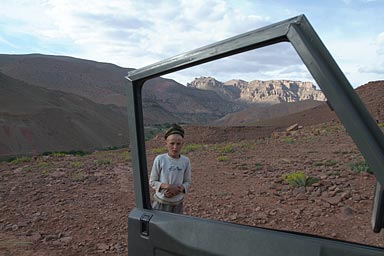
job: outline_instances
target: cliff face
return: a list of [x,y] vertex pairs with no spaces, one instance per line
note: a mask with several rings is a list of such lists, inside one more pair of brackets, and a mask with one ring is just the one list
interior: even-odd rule
[[310,82],[293,81],[285,80],[276,80],[264,81],[256,80],[249,82],[241,80],[231,80],[224,83],[217,80],[211,77],[200,77],[189,83],[186,85],[189,87],[215,91],[223,98],[235,101],[244,101],[248,103],[264,103],[275,104],[285,102],[294,102],[306,100],[326,101],[324,94],[319,90],[317,90],[315,85]]

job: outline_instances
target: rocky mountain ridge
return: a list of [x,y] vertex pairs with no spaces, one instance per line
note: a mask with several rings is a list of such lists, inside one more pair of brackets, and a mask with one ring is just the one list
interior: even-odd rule
[[319,90],[317,90],[315,85],[310,82],[306,82],[286,80],[267,80],[269,81],[254,80],[249,82],[242,80],[235,79],[224,82],[217,81],[215,78],[209,77],[200,77],[187,84],[187,87],[197,88],[199,89],[215,91],[222,97],[227,100],[247,102],[248,103],[259,103],[276,104],[284,102],[296,102],[306,100],[325,101],[326,99],[324,94]]

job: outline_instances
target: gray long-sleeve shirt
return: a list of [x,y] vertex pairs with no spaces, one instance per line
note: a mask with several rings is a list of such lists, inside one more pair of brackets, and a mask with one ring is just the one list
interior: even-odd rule
[[160,188],[162,183],[178,185],[183,185],[186,194],[191,183],[191,166],[189,158],[183,155],[182,155],[177,159],[172,158],[166,153],[157,156],[154,161],[151,172],[150,179],[150,183],[151,187],[155,190],[155,195],[159,201],[164,203],[175,204],[182,202],[184,199],[184,193],[181,193],[173,197],[169,198],[165,197],[165,190]]

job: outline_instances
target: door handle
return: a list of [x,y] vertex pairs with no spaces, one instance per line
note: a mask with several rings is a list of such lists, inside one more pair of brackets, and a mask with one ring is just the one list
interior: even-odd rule
[[140,229],[141,235],[145,237],[149,237],[149,225],[150,219],[151,219],[153,215],[151,214],[143,214],[140,218]]

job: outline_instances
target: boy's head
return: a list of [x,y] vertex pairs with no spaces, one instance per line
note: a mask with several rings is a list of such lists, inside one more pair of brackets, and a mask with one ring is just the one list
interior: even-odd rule
[[168,155],[173,158],[179,158],[181,150],[184,144],[184,132],[183,128],[176,124],[173,124],[166,132],[164,138],[165,136],[165,141],[166,147],[168,151]]
[[180,126],[176,124],[172,124],[170,128],[166,131],[164,138],[167,139],[167,137],[173,134],[178,134],[184,138],[184,129]]

